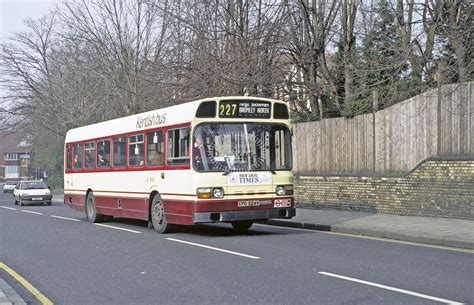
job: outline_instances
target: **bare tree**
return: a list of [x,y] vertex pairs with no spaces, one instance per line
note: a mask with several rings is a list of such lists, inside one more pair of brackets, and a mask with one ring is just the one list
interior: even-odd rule
[[340,6],[340,2],[333,0],[298,0],[288,4],[290,20],[289,28],[290,34],[290,43],[288,50],[293,63],[301,75],[305,95],[309,97],[311,108],[318,109],[320,118],[323,118],[323,109],[318,103],[324,93],[329,93],[330,98],[330,102],[339,112],[341,108],[334,78],[329,69],[327,60],[328,46],[331,39],[334,34],[333,30]]

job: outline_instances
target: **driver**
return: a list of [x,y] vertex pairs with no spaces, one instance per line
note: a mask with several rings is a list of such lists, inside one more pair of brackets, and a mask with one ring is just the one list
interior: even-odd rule
[[199,136],[195,136],[194,139],[193,155],[195,166],[196,164],[196,169],[201,170],[209,170],[209,169],[205,152],[205,148],[203,144],[202,143],[202,138]]

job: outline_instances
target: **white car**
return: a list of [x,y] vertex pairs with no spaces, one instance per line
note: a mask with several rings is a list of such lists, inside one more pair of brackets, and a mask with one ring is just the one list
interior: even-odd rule
[[17,183],[13,192],[15,203],[21,206],[25,204],[36,204],[43,203],[41,204],[51,205],[52,200],[52,196],[51,192],[46,184],[42,181],[22,181]]
[[9,192],[13,192],[14,189],[17,183],[18,182],[12,181],[6,181],[3,187],[3,192],[5,193]]

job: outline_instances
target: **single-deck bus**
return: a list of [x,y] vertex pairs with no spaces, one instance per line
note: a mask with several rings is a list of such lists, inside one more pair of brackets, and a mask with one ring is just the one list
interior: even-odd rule
[[254,221],[275,218],[292,218],[295,214],[293,191],[291,132],[288,107],[285,103],[271,99],[243,97],[221,97],[196,101],[68,130],[65,141],[64,203],[73,209],[84,212],[89,222],[98,222],[115,217],[145,219],[157,232],[166,233],[173,224],[188,225],[203,223],[225,222],[232,224],[235,230],[243,232],[250,228]]

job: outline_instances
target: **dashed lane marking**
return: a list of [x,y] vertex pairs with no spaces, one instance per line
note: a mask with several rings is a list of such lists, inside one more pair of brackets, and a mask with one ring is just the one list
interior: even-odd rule
[[4,206],[0,206],[2,208],[12,210],[18,210],[16,208],[8,207]]
[[45,215],[42,213],[33,211],[25,210],[20,210],[23,212],[32,214],[41,215]]
[[50,300],[37,289],[29,282],[15,271],[6,265],[4,263],[0,262],[0,269],[4,270],[9,274],[17,281],[27,289],[41,304],[46,305],[53,305],[53,302]]
[[177,242],[185,244],[191,245],[208,249],[212,250],[226,253],[230,254],[244,257],[257,260],[261,258],[260,257],[249,255],[237,252],[227,250],[219,248],[209,246],[201,244],[185,241],[172,238],[165,238],[168,240]]
[[71,218],[65,217],[53,215],[50,216],[53,218],[54,218],[66,220],[71,221],[79,222],[82,220]]
[[389,286],[376,283],[358,279],[341,275],[336,274],[327,272],[317,272],[320,274],[340,279],[354,282],[371,286],[379,288],[397,292],[417,297],[447,304],[454,305],[461,305],[465,303],[461,303],[445,299],[432,296],[402,289]]
[[125,231],[133,233],[137,233],[138,234],[142,233],[142,232],[134,230],[128,229],[123,228],[119,227],[112,226],[98,223],[94,223],[94,225],[108,228],[119,230]]

